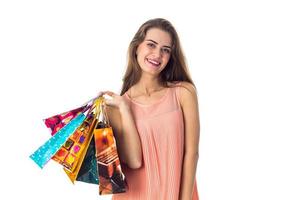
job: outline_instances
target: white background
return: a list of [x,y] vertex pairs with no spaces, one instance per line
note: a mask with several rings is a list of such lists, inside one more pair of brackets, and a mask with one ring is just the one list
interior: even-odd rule
[[198,90],[201,122],[200,157],[197,172],[197,179],[201,200],[219,200],[223,199],[238,200],[300,200],[300,127],[300,98],[299,94],[300,76],[300,8],[297,0],[258,0],[246,1],[236,0],[220,1],[216,0],[192,2],[184,1],[128,1],[65,1],[61,0],[43,1],[21,1],[5,0],[0,2],[0,34],[1,140],[0,147],[1,157],[0,174],[1,188],[0,199],[110,199],[110,197],[99,197],[97,186],[81,183],[71,184],[59,165],[51,162],[41,171],[28,156],[49,138],[49,132],[42,123],[42,119],[79,106],[102,90],[120,91],[126,60],[127,47],[134,34],[142,23],[151,18],[162,17],[171,21],[178,31],[191,73]]

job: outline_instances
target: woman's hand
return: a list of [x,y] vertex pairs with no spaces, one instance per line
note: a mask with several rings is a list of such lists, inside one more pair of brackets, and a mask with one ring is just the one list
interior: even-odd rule
[[128,109],[129,107],[126,101],[123,96],[121,96],[113,92],[109,91],[103,91],[105,92],[101,92],[100,91],[99,96],[102,96],[107,95],[111,97],[112,98],[105,99],[105,101],[106,105],[114,107],[120,109],[118,110]]
[[124,97],[114,93],[110,91],[106,91],[101,93],[100,91],[99,96],[107,95],[112,98],[105,98],[105,102],[107,106],[108,116],[115,135],[120,156],[122,162],[127,164],[129,168],[135,169],[140,168],[142,164],[142,153],[141,144],[138,132],[136,128],[132,113],[130,107]]

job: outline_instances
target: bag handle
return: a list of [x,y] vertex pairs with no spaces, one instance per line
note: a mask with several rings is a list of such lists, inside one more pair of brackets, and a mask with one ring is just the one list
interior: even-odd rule
[[95,104],[98,109],[98,114],[99,114],[97,118],[98,118],[98,127],[100,126],[102,128],[109,128],[110,126],[109,119],[107,114],[106,107],[105,98],[101,96],[102,97],[98,97],[95,101]]

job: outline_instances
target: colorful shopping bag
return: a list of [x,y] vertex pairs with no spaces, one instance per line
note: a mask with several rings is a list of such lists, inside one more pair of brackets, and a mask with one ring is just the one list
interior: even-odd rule
[[112,127],[110,126],[105,107],[104,101],[102,101],[100,105],[100,115],[99,120],[94,130],[94,134],[96,149],[97,166],[99,178],[99,195],[108,194],[121,193],[125,192],[125,177],[122,171],[120,162],[117,150],[116,142],[113,133]]
[[80,113],[66,125],[62,128],[53,136],[47,141],[30,156],[30,157],[39,167],[43,168],[46,163],[51,159],[62,146],[66,141],[82,123],[86,117],[88,111],[84,112],[86,113]]
[[89,146],[86,154],[80,169],[76,179],[76,181],[79,181],[94,184],[99,185],[99,179],[97,167],[96,153],[95,146],[95,141],[93,136]]
[[51,135],[53,135],[59,130],[67,124],[76,116],[77,116],[79,112],[83,112],[83,113],[91,107],[91,102],[94,100],[90,100],[89,102],[78,108],[62,113],[61,113],[45,119],[43,120],[47,128],[49,128],[51,132]]
[[[82,123],[87,125],[83,127],[82,131],[78,133],[78,137],[76,132],[68,139],[71,141],[76,145],[72,147],[74,148],[77,146],[81,148],[82,150],[77,156],[74,160],[74,165],[70,168],[65,165],[66,159],[64,161],[62,158],[62,162],[65,167],[64,170],[65,171],[72,182],[73,184],[76,179],[80,170],[83,161],[86,154],[91,141],[93,137],[93,133],[100,111],[99,105],[101,100],[97,99],[96,99],[93,104],[92,109],[91,107],[91,112],[84,123]],[[72,154],[72,152],[69,153]]]
[[78,163],[80,163],[80,160],[83,160],[85,154],[91,139],[93,135],[92,134],[95,124],[95,117],[93,112],[92,112],[87,115],[87,117],[77,130],[70,136],[64,144],[52,158],[54,160],[63,165],[65,169],[71,172],[74,172],[77,167]]

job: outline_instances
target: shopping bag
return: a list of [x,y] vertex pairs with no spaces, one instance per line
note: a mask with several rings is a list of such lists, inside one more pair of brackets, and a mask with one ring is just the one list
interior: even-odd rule
[[61,113],[45,119],[43,120],[47,128],[49,128],[51,132],[51,135],[53,135],[59,130],[72,120],[75,116],[77,116],[79,112],[83,112],[83,113],[91,107],[91,103],[93,100],[93,99],[89,101],[82,106],[63,113]]
[[117,150],[116,142],[113,133],[112,127],[110,126],[106,111],[104,99],[100,105],[100,113],[99,120],[94,130],[95,145],[96,151],[97,166],[99,179],[99,194],[101,195],[106,194],[110,194],[121,193],[125,192],[125,177],[122,171],[120,162]]
[[93,112],[92,112],[87,115],[87,116],[83,123],[76,130],[67,140],[64,144],[52,158],[54,160],[60,164],[64,166],[65,169],[71,172],[74,172],[83,159],[89,144],[92,137],[92,132],[94,128],[95,124],[95,117]]
[[48,140],[29,157],[41,168],[45,167],[44,166],[58,150],[59,150],[69,137],[82,123],[86,117],[86,115],[88,111],[84,112],[86,113],[80,113],[66,125],[62,128],[53,136]]
[[[99,114],[100,110],[99,106],[100,100],[96,99],[94,102],[89,114],[87,118],[84,122],[82,127],[69,138],[67,142],[70,141],[72,148],[68,155],[73,155],[74,159],[71,167],[69,167],[71,163],[66,163],[67,159],[67,157],[60,159],[59,158],[59,162],[63,164],[64,168],[64,172],[65,171],[72,182],[73,184],[76,179],[80,170],[83,161],[91,141],[93,137],[93,133]],[[74,155],[74,151],[72,150],[77,149],[75,148],[80,149],[77,154],[78,155]],[[59,150],[61,150],[65,151],[64,146]],[[55,155],[53,159],[56,159],[56,155]]]
[[76,179],[76,181],[79,181],[94,184],[99,185],[99,180],[97,166],[96,154],[95,145],[95,141],[93,136],[89,146],[86,154],[80,169]]

